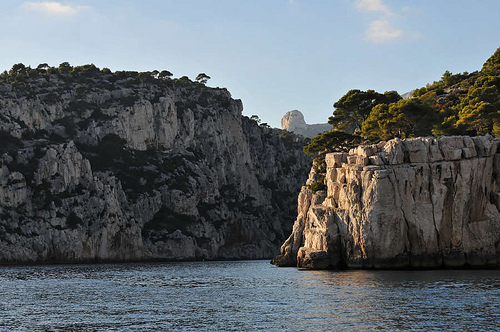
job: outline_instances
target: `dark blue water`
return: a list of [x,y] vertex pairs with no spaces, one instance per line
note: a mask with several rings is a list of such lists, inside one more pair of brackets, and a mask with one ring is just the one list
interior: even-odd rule
[[322,271],[304,271],[293,268],[277,268],[264,261],[241,261],[237,262],[197,262],[173,263],[0,267],[0,331],[151,331],[168,330],[191,331],[276,331],[407,330],[500,331],[500,271],[350,271],[344,272]]

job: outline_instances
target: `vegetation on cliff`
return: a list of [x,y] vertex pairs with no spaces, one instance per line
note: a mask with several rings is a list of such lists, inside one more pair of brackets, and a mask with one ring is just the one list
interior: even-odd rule
[[[342,145],[337,147],[337,137],[343,136],[341,132],[348,132],[358,135],[353,142],[365,139],[375,142],[395,138],[407,138],[420,136],[459,135],[483,135],[487,133],[500,138],[500,47],[484,64],[482,70],[470,73],[453,74],[446,70],[440,80],[412,92],[412,98],[403,100],[395,91],[389,91],[382,94],[374,91],[350,90],[334,104],[333,116],[329,118],[329,122],[337,132],[333,134],[329,133],[322,134],[312,139],[311,143],[303,149],[308,153],[339,151],[343,150]],[[347,135],[343,137],[348,141],[351,137]],[[333,135],[336,139],[332,140]]]

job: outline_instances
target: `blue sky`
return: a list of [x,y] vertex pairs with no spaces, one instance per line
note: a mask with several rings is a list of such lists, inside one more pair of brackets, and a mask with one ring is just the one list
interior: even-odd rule
[[438,79],[446,69],[455,73],[480,69],[485,60],[500,46],[500,0],[230,0],[90,0],[31,1],[1,0],[0,5],[0,18],[3,28],[0,37],[0,70],[7,70],[18,61],[33,67],[45,62],[55,66],[64,61],[77,65],[90,63],[115,70],[131,70],[146,71],[167,69],[177,77],[186,75],[193,79],[202,71],[213,77],[207,85],[228,88],[234,98],[242,99],[246,115],[258,114],[264,122],[279,128],[281,118],[287,111],[298,109],[303,112],[308,123],[326,122],[333,110],[332,104],[350,89],[396,90],[402,93]]

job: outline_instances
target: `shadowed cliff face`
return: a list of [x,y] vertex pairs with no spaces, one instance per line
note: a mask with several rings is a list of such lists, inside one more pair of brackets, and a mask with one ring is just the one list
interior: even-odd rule
[[311,165],[299,142],[279,139],[280,130],[260,127],[256,122],[242,116],[242,101],[232,99],[227,90],[210,88],[185,80],[151,80],[145,82],[115,74],[98,73],[91,76],[51,75],[26,80],[23,85],[0,84],[0,131],[2,141],[0,166],[0,262],[70,262],[116,260],[246,258],[266,258],[275,255],[290,229],[296,206],[296,197]]
[[472,137],[455,136],[435,138],[396,139],[369,146],[361,146],[346,153],[334,153],[326,155],[324,166],[318,165],[312,167],[307,185],[323,180],[327,189],[313,192],[304,186],[299,196],[298,216],[293,228],[292,234],[282,247],[282,254],[274,259],[274,263],[280,266],[296,266],[317,269],[350,267],[357,268],[426,268],[449,267],[500,267],[500,189],[498,177],[500,173],[500,154],[496,153],[500,141],[489,136]]

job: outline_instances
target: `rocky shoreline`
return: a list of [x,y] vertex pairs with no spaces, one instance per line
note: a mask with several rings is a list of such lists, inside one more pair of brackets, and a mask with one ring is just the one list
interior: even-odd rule
[[[299,208],[292,234],[281,248],[281,254],[271,261],[278,266],[295,266],[312,269],[360,268],[365,269],[487,268],[500,268],[500,155],[497,151],[500,141],[488,135],[478,137],[456,136],[433,138],[395,139],[375,145],[360,146],[345,153],[332,153],[326,155],[324,164],[316,162],[311,170],[307,184],[303,186],[298,200]],[[310,188],[321,188],[314,192]]]

